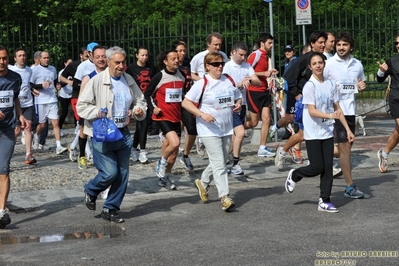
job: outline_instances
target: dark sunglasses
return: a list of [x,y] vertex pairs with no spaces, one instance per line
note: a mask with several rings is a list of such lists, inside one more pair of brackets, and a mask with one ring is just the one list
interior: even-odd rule
[[225,62],[210,62],[212,63],[207,63],[210,65],[214,67],[219,67],[220,65],[223,66],[225,65]]
[[399,44],[399,42],[395,41],[394,44],[397,45]]

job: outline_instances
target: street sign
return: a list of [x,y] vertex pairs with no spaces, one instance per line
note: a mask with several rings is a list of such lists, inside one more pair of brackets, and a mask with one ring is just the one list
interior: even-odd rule
[[296,15],[296,25],[305,25],[312,24],[311,5],[310,0],[293,0],[295,1]]

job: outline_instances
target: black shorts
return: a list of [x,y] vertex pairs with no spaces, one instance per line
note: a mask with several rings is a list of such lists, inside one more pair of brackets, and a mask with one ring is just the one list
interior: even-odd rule
[[171,131],[175,131],[180,138],[181,135],[181,126],[180,122],[176,122],[176,123],[170,121],[164,120],[156,120],[157,124],[158,124],[161,131],[163,135],[165,135]]
[[295,114],[295,105],[296,101],[295,96],[291,93],[287,91],[284,91],[284,103],[285,113],[288,114]]
[[392,118],[396,119],[399,118],[399,98],[394,98],[392,97],[392,93],[390,93],[389,98],[389,105],[390,111]]
[[[341,121],[336,119],[334,125],[334,142],[337,143],[343,143],[348,142],[347,133],[345,128],[341,122]],[[356,120],[354,115],[352,116],[345,116],[345,118],[352,133],[355,134]]]
[[[25,119],[31,121],[33,125],[34,124],[37,125],[38,123],[38,118],[36,114],[35,107],[32,105],[33,106],[21,108],[22,112],[23,116],[24,114]],[[19,127],[21,126],[21,124],[18,118],[16,120],[16,126]]]
[[186,109],[182,108],[181,113],[181,120],[186,128],[189,135],[197,135],[196,124],[196,120],[193,115],[188,111]]
[[246,107],[245,105],[241,105],[242,108],[240,113],[234,112],[233,113],[233,128],[237,127],[238,126],[244,125],[245,121],[246,113]]
[[260,114],[263,108],[266,107],[270,108],[271,106],[271,96],[269,92],[260,92],[248,91],[247,89],[247,100],[248,110],[253,113],[257,113]]

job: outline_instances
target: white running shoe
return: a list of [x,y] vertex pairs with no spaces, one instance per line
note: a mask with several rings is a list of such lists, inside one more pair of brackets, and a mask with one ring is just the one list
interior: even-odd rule
[[283,147],[278,147],[276,152],[275,161],[275,165],[279,170],[283,169],[283,165],[287,156],[288,153],[284,153],[283,155]]
[[132,147],[131,152],[131,159],[133,162],[137,162],[139,159],[139,152],[137,148]]
[[33,136],[33,143],[32,148],[36,150],[39,149],[39,139],[37,135],[35,133]]
[[21,142],[24,146],[26,144],[25,141],[25,135],[24,131],[22,131],[21,138]]
[[139,159],[140,163],[145,164],[149,163],[149,161],[146,155],[146,152],[144,151],[140,151],[139,155]]
[[269,149],[270,148],[266,146],[264,149],[258,149],[258,156],[261,157],[273,157],[277,154],[273,152]]
[[76,162],[77,160],[78,155],[76,151],[76,146],[75,149],[71,149],[70,144],[68,144],[67,147],[67,149],[69,153],[69,157],[72,162]]
[[60,155],[68,149],[64,147],[60,145],[60,147],[59,145],[56,149],[56,154],[59,155]]
[[244,175],[244,171],[242,169],[239,164],[234,165],[231,169],[231,173],[234,175]]
[[205,155],[205,151],[206,153],[205,147],[200,138],[198,136],[195,141],[196,147],[196,148],[198,155],[202,156],[203,158]]

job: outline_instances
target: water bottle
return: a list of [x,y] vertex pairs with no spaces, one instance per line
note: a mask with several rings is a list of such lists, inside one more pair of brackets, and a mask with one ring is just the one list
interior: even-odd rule
[[107,134],[108,129],[107,124],[106,115],[108,110],[106,109],[108,108],[101,108],[102,118],[101,117],[102,122],[100,124],[97,137],[98,141],[101,142],[105,141]]

